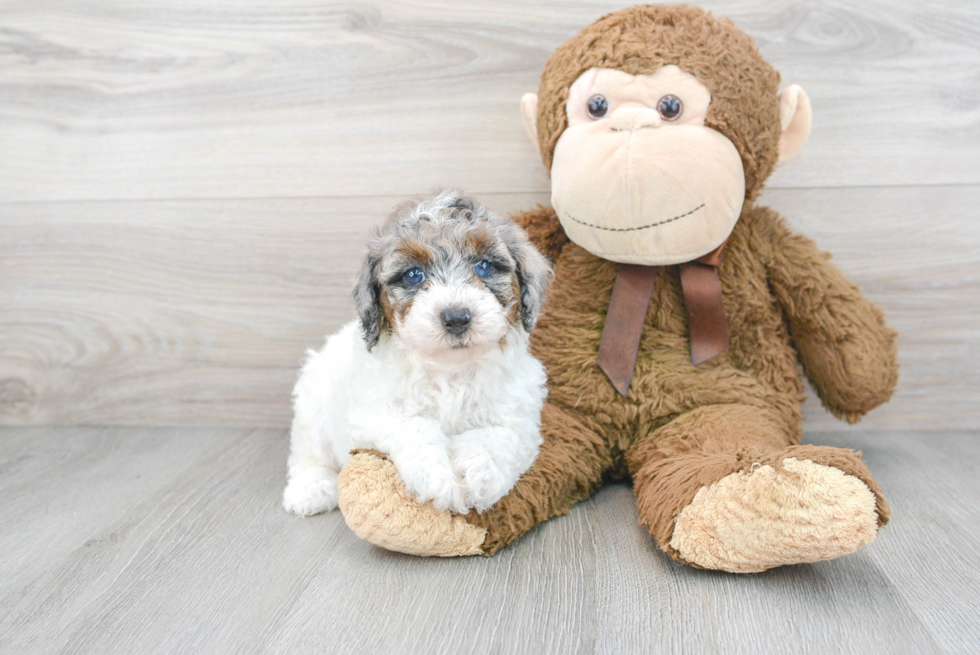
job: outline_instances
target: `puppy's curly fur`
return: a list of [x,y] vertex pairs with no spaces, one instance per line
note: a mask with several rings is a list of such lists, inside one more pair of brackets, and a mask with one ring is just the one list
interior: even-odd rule
[[529,353],[528,336],[538,316],[552,271],[546,259],[535,250],[520,227],[454,190],[400,205],[371,241],[353,293],[359,320],[348,324],[317,352],[310,352],[295,389],[289,477],[283,500],[285,510],[308,516],[337,506],[337,475],[354,449],[371,448],[388,453],[408,488],[421,502],[432,501],[435,507],[463,513],[472,508],[483,512],[508,492],[536,458],[540,442],[540,413],[546,395],[544,367]]

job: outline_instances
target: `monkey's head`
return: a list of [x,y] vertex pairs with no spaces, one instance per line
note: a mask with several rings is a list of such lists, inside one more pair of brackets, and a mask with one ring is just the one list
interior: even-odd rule
[[570,240],[598,256],[622,263],[669,265],[693,260],[723,245],[738,219],[744,202],[753,200],[776,165],[791,159],[806,141],[810,127],[810,104],[803,90],[793,85],[779,94],[779,75],[761,56],[752,39],[726,19],[719,19],[699,8],[680,5],[649,5],[633,7],[601,18],[559,47],[545,66],[538,94],[525,94],[521,104],[526,128],[538,146],[552,179],[552,204]]

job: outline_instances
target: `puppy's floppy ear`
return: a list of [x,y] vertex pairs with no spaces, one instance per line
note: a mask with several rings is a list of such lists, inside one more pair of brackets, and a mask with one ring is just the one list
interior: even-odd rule
[[509,224],[504,231],[504,238],[511,255],[516,260],[516,270],[521,292],[521,318],[524,329],[529,333],[533,330],[542,307],[548,285],[553,277],[552,267],[548,260],[531,244],[524,231],[515,224]]
[[465,196],[460,192],[454,192],[455,197],[452,199],[451,208],[461,210],[467,210],[471,212],[475,211],[477,207],[477,203],[474,199]]
[[381,258],[379,254],[369,249],[361,269],[357,277],[353,293],[354,304],[360,320],[363,337],[369,352],[378,343],[382,329],[387,329],[387,322],[381,304],[381,285],[379,277]]

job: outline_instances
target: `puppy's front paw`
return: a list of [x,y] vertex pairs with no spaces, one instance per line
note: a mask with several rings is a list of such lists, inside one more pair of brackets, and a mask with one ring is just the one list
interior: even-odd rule
[[509,479],[486,450],[482,448],[471,448],[456,454],[454,461],[457,470],[463,479],[464,498],[467,505],[474,508],[481,513],[491,507],[501,498],[508,493],[516,480]]
[[397,463],[397,467],[407,490],[415,496],[421,504],[430,501],[437,510],[447,510],[457,513],[464,514],[468,511],[464,501],[464,497],[455,473],[448,465],[448,461],[444,462],[428,458],[412,457],[414,458],[403,458]]
[[290,477],[283,495],[283,506],[286,511],[302,516],[308,516],[334,509],[337,505],[338,494],[337,479],[337,474],[321,466],[301,471]]

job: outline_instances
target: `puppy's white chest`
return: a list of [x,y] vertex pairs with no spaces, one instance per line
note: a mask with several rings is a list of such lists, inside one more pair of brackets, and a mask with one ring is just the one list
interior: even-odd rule
[[422,416],[439,421],[444,432],[450,436],[481,427],[497,424],[500,419],[498,408],[499,401],[495,390],[473,378],[461,378],[435,381],[426,388],[415,388],[406,401],[405,408],[407,416]]

